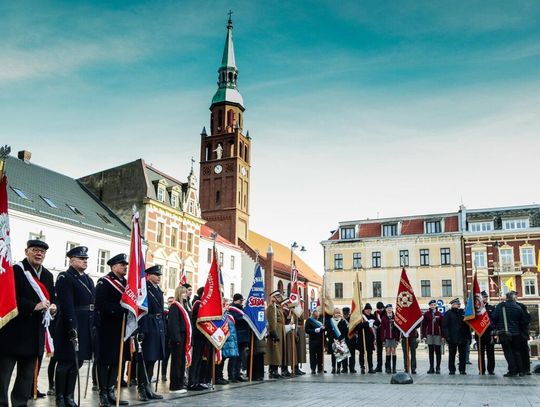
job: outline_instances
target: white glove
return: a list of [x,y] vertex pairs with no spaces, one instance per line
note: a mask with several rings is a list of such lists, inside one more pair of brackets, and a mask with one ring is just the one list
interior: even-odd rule
[[375,320],[369,319],[371,320],[368,320],[369,327],[372,328],[373,328]]
[[293,330],[297,327],[296,326],[294,323],[290,325],[292,327],[289,329]]
[[321,329],[320,327],[315,329],[315,333],[320,333]]

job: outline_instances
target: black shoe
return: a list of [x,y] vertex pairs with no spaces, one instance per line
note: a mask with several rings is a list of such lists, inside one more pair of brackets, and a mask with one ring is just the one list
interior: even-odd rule
[[56,396],[55,400],[56,404],[56,407],[66,407],[65,400],[63,396]]
[[234,379],[238,382],[245,382],[249,381],[241,376],[239,376]]
[[525,375],[531,375],[533,374],[529,371],[525,372],[524,371]]
[[507,377],[516,377],[517,375],[518,374],[507,372],[509,373],[506,373],[502,376]]
[[331,374],[335,374],[336,372],[335,368],[334,370],[333,368],[331,371]]
[[520,371],[518,375],[520,376],[518,377],[521,377],[525,376],[525,373],[521,372]]
[[110,407],[111,405],[108,397],[105,391],[100,391],[99,397],[99,401],[98,406],[101,407]]
[[148,399],[163,399],[163,396],[155,393],[156,392],[153,392],[149,384],[148,383],[145,387]]
[[467,365],[470,365],[473,364],[469,361],[466,362]]
[[262,377],[257,377],[252,379],[255,381],[262,381],[265,379]]
[[374,374],[377,372],[375,370],[371,369],[369,369],[368,372],[368,374]]
[[314,374],[316,374],[316,370],[313,370],[312,368],[311,372],[312,376]]
[[489,375],[495,375],[495,373],[493,372],[488,372]]
[[348,373],[348,369],[341,369],[341,373],[345,373],[344,374]]
[[455,375],[455,372],[449,372],[449,375]]
[[376,367],[375,372],[382,372],[382,368],[383,367],[380,366]]
[[300,376],[307,374],[299,369],[296,369],[295,371],[295,375]]
[[435,372],[436,371],[432,368],[430,368],[427,372],[427,374],[434,374]]
[[99,390],[98,386],[94,384],[91,389],[93,391],[97,391]]
[[74,396],[75,395],[71,394],[65,397],[65,405],[68,407],[78,407],[74,400]]
[[416,374],[416,370],[413,369],[411,372],[411,374]]
[[291,377],[291,373],[287,370],[283,371],[285,372],[282,371],[281,376],[284,377]]
[[148,401],[148,398],[144,387],[143,386],[139,386],[137,387],[138,399],[140,401]]
[[360,372],[361,374],[365,374],[366,373],[365,368],[361,368]]
[[460,375],[466,375],[466,372],[464,371],[460,371]]
[[276,370],[275,372],[269,372],[269,379],[281,379],[282,377],[279,373],[278,374]]
[[358,372],[354,369],[352,369],[351,368],[350,373],[356,373]]
[[437,368],[435,373],[438,374],[440,374],[440,370],[441,369]]
[[[113,386],[111,386],[108,390],[108,399],[111,405],[116,405],[116,388]],[[121,400],[121,398],[119,401],[119,405],[123,405],[124,406],[129,404],[129,402],[125,400]]]
[[338,374],[338,376],[341,372],[341,370],[340,369],[336,369],[336,374]]
[[47,392],[48,397],[49,396],[54,396],[55,394],[55,392],[54,388],[49,388]]
[[121,387],[123,388],[128,387],[128,383],[123,379],[121,381]]
[[225,385],[229,384],[229,381],[225,379],[221,378],[220,378],[216,380],[215,384],[218,385]]

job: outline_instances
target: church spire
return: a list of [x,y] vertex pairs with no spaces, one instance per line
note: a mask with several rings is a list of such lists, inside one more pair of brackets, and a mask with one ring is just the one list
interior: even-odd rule
[[227,27],[227,33],[221,64],[218,70],[218,88],[212,100],[212,104],[210,108],[219,103],[227,102],[236,105],[244,111],[243,99],[237,88],[238,70],[236,65],[233,39],[232,32],[233,28],[232,17],[232,12],[230,10]]

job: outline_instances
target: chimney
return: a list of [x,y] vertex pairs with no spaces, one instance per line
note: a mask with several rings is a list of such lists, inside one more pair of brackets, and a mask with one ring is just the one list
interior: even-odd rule
[[22,150],[18,152],[18,158],[26,163],[29,163],[32,155],[30,151],[24,150]]

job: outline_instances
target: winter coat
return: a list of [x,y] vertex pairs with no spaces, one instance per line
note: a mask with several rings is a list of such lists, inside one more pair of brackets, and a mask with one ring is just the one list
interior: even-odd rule
[[527,325],[527,318],[521,307],[514,301],[504,301],[497,305],[492,315],[494,324],[497,330],[505,330],[503,314],[503,309],[507,310],[506,311],[507,328],[511,336],[517,336],[521,334],[523,327]]
[[[306,321],[305,326],[305,330],[309,337],[309,341],[310,347],[321,347],[324,336],[324,327],[320,321],[316,321],[313,317],[309,317]],[[318,333],[315,330],[320,327],[321,328]]]
[[[361,323],[357,325],[355,329],[357,336],[357,340],[356,347],[358,350],[362,350],[364,346],[364,336],[365,338],[366,347],[368,351],[373,351],[375,347],[376,334],[381,324],[374,314],[367,315],[363,313],[363,318]],[[369,320],[374,320],[373,327],[369,326]]]
[[[248,324],[241,313],[237,312],[233,309],[230,309],[229,313],[234,319],[237,336],[237,340],[239,344],[244,343],[249,343],[250,339],[250,328]],[[239,309],[240,311],[244,311],[244,307],[240,304],[234,303],[230,304],[235,308]]]
[[446,313],[443,320],[443,335],[446,340],[451,344],[465,344],[471,337],[471,332],[469,327],[464,321],[464,310],[451,308]]
[[138,333],[144,333],[143,346],[144,361],[152,361],[163,360],[165,355],[165,326],[163,317],[164,303],[163,293],[158,286],[148,282],[147,287],[148,309],[148,313],[143,316],[139,321]]
[[424,317],[421,326],[421,334],[422,338],[426,338],[428,336],[443,336],[442,329],[444,318],[442,313],[435,309],[433,312],[429,309],[424,313]]
[[233,317],[228,313],[227,318],[230,332],[228,337],[225,343],[222,348],[222,357],[225,358],[238,357],[239,355],[238,345],[237,338],[237,332]]
[[394,321],[394,317],[389,317],[385,312],[381,319],[381,326],[380,331],[381,339],[384,341],[388,339],[393,339],[399,342],[400,336],[400,331],[396,326]]
[[276,365],[280,366],[282,364],[284,341],[284,329],[285,317],[280,306],[272,302],[266,309],[266,315],[268,326],[267,349],[265,355],[265,365]]
[[328,339],[327,346],[327,354],[332,354],[333,353],[332,349],[332,345],[335,339],[339,340],[343,340],[347,337],[348,333],[348,324],[346,320],[342,318],[337,324],[337,328],[338,332],[335,332],[332,326],[332,322],[333,318],[329,318],[325,321],[326,329],[326,334]]

